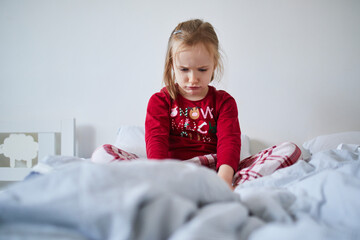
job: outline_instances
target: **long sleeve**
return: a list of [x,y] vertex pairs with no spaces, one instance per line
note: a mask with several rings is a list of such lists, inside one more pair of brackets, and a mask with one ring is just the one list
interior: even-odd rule
[[161,92],[154,94],[150,99],[148,104],[146,117],[145,124],[145,136],[147,157],[150,159],[163,159],[168,158],[169,154],[169,144],[170,122],[170,117],[169,108],[170,102],[169,97],[162,90]]
[[220,100],[219,109],[219,114],[217,124],[217,135],[218,139],[217,148],[217,159],[218,159],[216,168],[218,169],[221,165],[226,164],[232,167],[236,173],[240,159],[241,141],[241,135],[239,123],[238,118],[238,112],[236,102],[230,95],[226,94],[227,95],[223,95],[224,98]]

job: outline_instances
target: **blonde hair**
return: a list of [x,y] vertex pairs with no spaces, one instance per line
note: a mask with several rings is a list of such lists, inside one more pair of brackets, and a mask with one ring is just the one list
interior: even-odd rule
[[217,35],[212,25],[199,19],[194,19],[188,21],[182,22],[178,24],[171,34],[168,43],[164,71],[163,80],[168,91],[172,99],[176,99],[177,94],[178,90],[175,83],[175,75],[173,69],[173,61],[175,53],[179,51],[179,49],[186,47],[190,47],[194,46],[198,44],[204,44],[209,53],[213,55],[214,59],[215,66],[215,70],[212,76],[211,81],[214,79],[215,75],[220,78],[223,71],[223,66],[219,47],[219,43]]

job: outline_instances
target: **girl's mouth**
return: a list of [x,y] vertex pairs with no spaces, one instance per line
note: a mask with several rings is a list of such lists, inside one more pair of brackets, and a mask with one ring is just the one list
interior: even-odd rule
[[199,86],[190,86],[188,87],[187,88],[187,89],[192,90],[196,90],[200,88]]

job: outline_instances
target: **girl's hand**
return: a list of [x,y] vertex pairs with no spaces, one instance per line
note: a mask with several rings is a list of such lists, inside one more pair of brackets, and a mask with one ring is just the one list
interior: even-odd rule
[[224,164],[220,166],[218,170],[218,176],[226,182],[232,191],[234,190],[232,183],[234,172],[233,168],[231,166]]

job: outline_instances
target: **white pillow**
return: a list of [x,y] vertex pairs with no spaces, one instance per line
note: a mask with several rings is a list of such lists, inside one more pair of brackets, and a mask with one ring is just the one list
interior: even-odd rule
[[302,147],[309,152],[310,154],[314,154],[321,151],[332,149],[336,149],[338,145],[343,144],[360,144],[360,131],[353,131],[351,132],[344,132],[333,134],[319,136],[315,138],[305,142]]
[[[146,158],[146,154],[145,135],[144,127],[132,125],[122,125],[119,129],[117,135],[116,140],[114,145],[119,148],[128,152],[133,153],[141,157]],[[241,151],[240,158],[243,159],[251,155],[250,152],[250,141],[248,136],[242,134],[241,137],[242,146]]]
[[131,125],[122,125],[119,129],[117,135],[116,140],[114,145],[119,148],[130,153],[133,153],[140,157],[146,158],[145,132],[144,127],[137,126]]
[[251,156],[250,149],[250,140],[248,136],[244,134],[241,134],[241,145],[240,160],[244,159],[250,156]]

